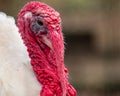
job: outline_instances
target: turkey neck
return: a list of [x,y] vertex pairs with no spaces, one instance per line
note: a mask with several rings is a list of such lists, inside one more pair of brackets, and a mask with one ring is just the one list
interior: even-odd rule
[[[28,51],[31,62],[31,64],[38,80],[43,86],[43,91],[42,89],[41,94],[45,92],[43,92],[45,89],[47,85],[51,93],[56,94],[60,94],[62,95],[55,95],[58,96],[67,96],[62,94],[66,94],[66,87],[67,81],[66,77],[67,75],[67,71],[65,67],[64,66],[64,49],[63,38],[62,36],[59,38],[63,40],[55,40],[54,38],[50,38],[50,41],[51,39],[53,49],[51,49],[46,45],[42,42],[42,37],[38,37],[41,38],[39,41],[35,38],[33,34],[31,34],[31,30],[29,28],[29,24],[25,22],[24,24],[26,28],[25,28],[24,32],[23,29],[21,35],[24,42],[27,47],[27,51]],[[42,96],[46,96],[48,95],[44,95]],[[52,96],[54,96],[53,94]]]

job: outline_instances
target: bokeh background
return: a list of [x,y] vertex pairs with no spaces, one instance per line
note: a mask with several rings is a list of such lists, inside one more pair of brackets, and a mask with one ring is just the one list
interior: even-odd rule
[[[77,90],[78,94],[77,96],[120,96],[120,0],[38,0],[46,3],[50,5],[60,12],[62,20],[63,30],[63,31],[65,38],[66,53],[65,54],[65,63],[70,72],[69,79],[72,84]],[[8,14],[9,15],[14,16],[16,20],[17,18],[17,14],[20,10],[24,4],[32,0],[0,0],[0,11],[2,11]]]

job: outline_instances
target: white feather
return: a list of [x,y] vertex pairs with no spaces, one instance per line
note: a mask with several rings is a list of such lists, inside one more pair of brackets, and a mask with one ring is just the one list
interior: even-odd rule
[[16,27],[14,18],[9,16],[5,16],[7,15],[1,12],[0,13],[0,96],[39,96],[41,88],[41,86],[37,80],[32,69],[31,65],[29,61],[30,61],[27,53],[26,48],[23,43],[18,32],[18,28]]

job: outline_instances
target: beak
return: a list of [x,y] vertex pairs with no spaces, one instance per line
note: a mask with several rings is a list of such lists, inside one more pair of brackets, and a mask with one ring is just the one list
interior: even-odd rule
[[49,38],[45,36],[42,37],[44,43],[51,49],[53,49],[51,42]]

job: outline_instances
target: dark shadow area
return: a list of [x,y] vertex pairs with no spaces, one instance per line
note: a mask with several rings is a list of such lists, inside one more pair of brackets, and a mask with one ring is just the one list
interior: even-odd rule
[[80,54],[84,53],[84,54],[89,52],[92,53],[90,52],[95,52],[94,39],[94,33],[93,35],[91,31],[90,33],[89,29],[88,31],[83,31],[79,33],[84,33],[82,34],[72,34],[74,35],[69,34],[65,34],[65,46],[67,50],[66,49],[66,54],[70,52],[67,51],[69,51],[76,54],[76,53],[79,54],[80,52]]

